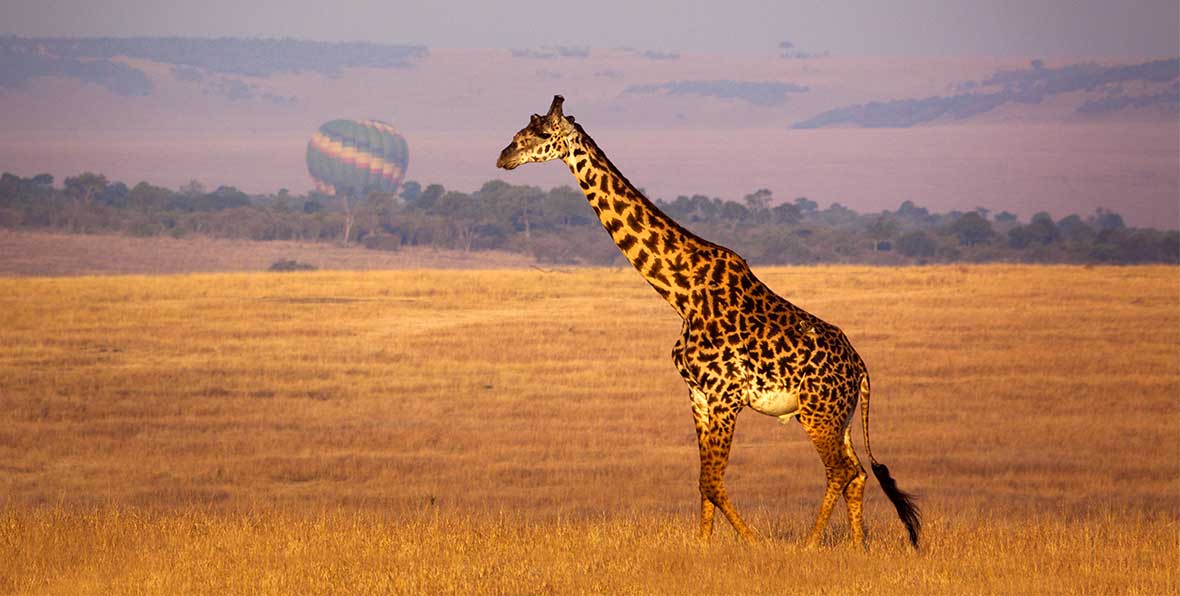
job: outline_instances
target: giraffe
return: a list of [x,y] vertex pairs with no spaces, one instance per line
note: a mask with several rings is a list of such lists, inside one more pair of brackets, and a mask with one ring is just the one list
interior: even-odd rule
[[712,536],[714,515],[719,509],[738,534],[749,542],[755,536],[728,498],[723,480],[730,453],[736,417],[745,407],[778,418],[784,425],[796,420],[813,443],[826,470],[826,489],[806,546],[818,547],[834,505],[843,497],[848,510],[851,543],[866,546],[862,508],[866,474],[851,443],[851,422],[859,399],[865,445],[874,475],[897,511],[913,547],[918,547],[921,518],[913,496],[898,488],[887,467],[874,459],[869,444],[869,378],[866,365],[841,330],[775,294],[753,274],[744,260],[733,251],[699,238],[663,213],[620,173],[578,122],[562,113],[563,96],[555,96],[546,116],[535,114],[498,157],[497,167],[511,170],[525,163],[560,160],[567,164],[601,223],[628,261],[683,319],[682,333],[672,349],[672,360],[686,383],[699,447],[700,539]]

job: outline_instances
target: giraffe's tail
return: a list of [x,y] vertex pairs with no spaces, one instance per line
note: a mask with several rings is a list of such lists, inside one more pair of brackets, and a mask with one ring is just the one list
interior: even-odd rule
[[921,525],[921,513],[917,505],[915,496],[900,489],[891,475],[887,466],[876,461],[872,454],[869,439],[869,403],[870,391],[868,374],[861,377],[860,386],[862,428],[864,433],[865,447],[868,454],[872,470],[884,492],[897,511],[900,519],[907,530],[910,541],[914,548],[918,548]]

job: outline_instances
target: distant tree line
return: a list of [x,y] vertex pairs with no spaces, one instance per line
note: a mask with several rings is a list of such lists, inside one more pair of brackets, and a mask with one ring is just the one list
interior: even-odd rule
[[[0,228],[179,237],[198,235],[221,238],[356,243],[375,250],[396,250],[403,246],[428,246],[473,251],[494,249],[528,254],[545,263],[621,264],[620,254],[600,225],[581,192],[565,185],[547,190],[494,180],[470,194],[408,180],[397,194],[370,192],[346,205],[343,198],[310,193],[302,196],[282,189],[275,193],[250,195],[227,185],[210,190],[195,180],[174,190],[141,182],[132,187],[89,171],[54,184],[54,176],[42,174],[27,178],[5,172],[0,178]],[[1180,263],[1180,231],[1128,227],[1118,213],[1101,208],[1086,216],[1072,214],[1059,218],[1042,211],[1026,222],[1007,212],[993,214],[985,208],[937,214],[906,200],[895,210],[861,214],[836,202],[823,209],[805,196],[782,202],[762,188],[737,201],[696,195],[656,201],[661,209],[699,235],[737,250],[752,262],[763,264],[846,263],[898,264],[967,262],[1108,263]]]

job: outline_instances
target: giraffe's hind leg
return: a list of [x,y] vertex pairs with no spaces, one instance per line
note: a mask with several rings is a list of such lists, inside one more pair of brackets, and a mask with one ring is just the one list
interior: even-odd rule
[[837,501],[843,496],[848,504],[850,528],[850,536],[854,543],[864,545],[864,536],[862,507],[865,473],[852,450],[848,428],[832,420],[818,421],[804,420],[804,427],[816,448],[824,465],[827,480],[825,492],[816,520],[807,542],[808,549],[818,547],[821,542],[826,524]]
[[850,534],[850,540],[853,546],[866,547],[863,514],[863,498],[866,479],[866,473],[859,461],[853,448],[850,435],[851,427],[846,427],[843,440],[846,459],[851,461],[856,471],[856,475],[848,483],[843,490],[843,494],[848,510]]

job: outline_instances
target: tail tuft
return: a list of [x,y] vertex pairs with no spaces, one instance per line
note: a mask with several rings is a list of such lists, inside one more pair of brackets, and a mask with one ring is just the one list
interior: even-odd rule
[[921,513],[916,504],[916,496],[899,489],[886,466],[873,460],[871,466],[873,473],[885,493],[896,509],[900,518],[908,533],[910,541],[914,548],[918,548],[921,528]]

